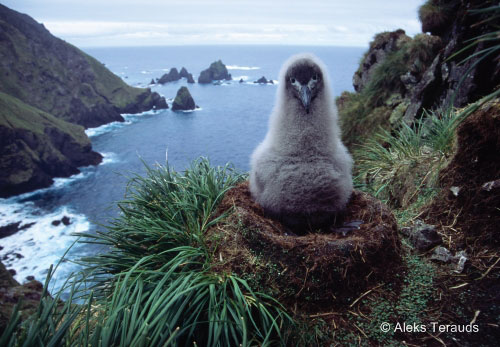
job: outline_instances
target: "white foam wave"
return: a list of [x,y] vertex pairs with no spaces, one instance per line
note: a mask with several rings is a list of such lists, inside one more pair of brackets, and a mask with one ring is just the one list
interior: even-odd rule
[[[66,186],[70,185],[77,180],[83,179],[91,174],[93,170],[89,170],[85,167],[80,168],[81,172],[72,176],[63,178],[59,177],[53,179],[54,183],[50,186],[46,188],[43,188],[11,197],[9,198],[0,199],[0,206],[4,206],[8,204],[14,204],[23,201],[32,197],[36,195],[45,194],[45,193],[63,188]],[[3,225],[4,217],[2,214],[0,208],[0,225]]]
[[86,129],[85,132],[86,133],[88,137],[92,137],[97,136],[110,131],[118,127],[122,126],[123,122],[114,121],[114,122],[109,123],[99,126],[100,127],[90,128]]
[[201,107],[197,107],[199,108],[195,108],[194,110],[181,110],[181,112],[186,113],[191,113],[203,110]]
[[[44,282],[49,266],[57,263],[76,238],[71,233],[81,233],[89,230],[90,224],[84,215],[78,214],[65,206],[51,212],[47,212],[35,207],[32,202],[18,203],[7,202],[7,198],[0,202],[0,225],[4,226],[12,223],[21,222],[20,226],[25,228],[8,237],[3,238],[1,244],[0,257],[7,268],[13,268],[16,272],[15,279],[21,283],[26,282],[27,276],[32,276],[39,281]],[[62,279],[77,269],[76,264],[69,262],[62,262],[56,273],[56,278]],[[70,225],[65,225],[62,221],[63,217],[69,218]],[[54,290],[63,283],[56,280]]]
[[103,160],[101,164],[102,165],[109,164],[119,162],[118,156],[116,153],[110,152],[101,152],[103,153],[99,153],[103,156]]
[[98,127],[85,129],[85,132],[89,138],[90,137],[98,136],[100,135],[121,127],[127,125],[131,124],[140,120],[140,117],[146,115],[150,115],[154,114],[158,112],[158,110],[151,110],[135,114],[122,114],[122,116],[125,120],[124,122],[120,122],[116,121],[102,125]]
[[226,65],[226,68],[229,70],[258,70],[261,68],[259,67],[252,67],[246,66],[230,65]]

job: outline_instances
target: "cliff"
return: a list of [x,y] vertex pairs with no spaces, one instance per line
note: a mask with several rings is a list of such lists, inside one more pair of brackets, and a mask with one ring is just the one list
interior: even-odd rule
[[423,31],[430,32],[417,35],[413,38],[408,37],[403,30],[381,33],[376,35],[353,78],[355,93],[344,92],[338,101],[344,141],[349,145],[361,143],[375,133],[380,126],[388,131],[398,128],[402,119],[408,126],[415,120],[426,116],[423,110],[440,112],[455,107],[462,107],[479,99],[493,90],[500,82],[500,65],[497,55],[492,54],[496,43],[493,38],[486,37],[481,41],[475,41],[477,37],[490,33],[495,30],[489,12],[474,12],[493,4],[490,0],[483,3],[452,0],[441,1],[428,0],[419,11]]
[[69,176],[79,172],[77,168],[81,166],[96,165],[101,162],[102,158],[100,154],[92,151],[91,144],[82,127],[62,120],[31,106],[12,96],[0,92],[0,197],[5,197],[26,192],[52,184],[52,177],[63,176]]
[[0,91],[13,96],[28,104],[62,119],[88,127],[95,127],[113,121],[124,121],[119,113],[134,113],[156,108],[167,108],[164,99],[150,90],[130,87],[98,61],[75,47],[53,36],[43,25],[38,23],[28,16],[9,9],[0,4]]
[[102,159],[100,155],[92,150],[90,141],[84,132],[84,127],[96,127],[112,121],[124,121],[120,113],[136,113],[155,108],[167,108],[166,100],[150,90],[130,87],[98,61],[75,47],[55,37],[41,25],[30,17],[0,5],[0,197],[5,197],[49,186],[53,177],[65,177],[79,172],[77,167],[98,164]]

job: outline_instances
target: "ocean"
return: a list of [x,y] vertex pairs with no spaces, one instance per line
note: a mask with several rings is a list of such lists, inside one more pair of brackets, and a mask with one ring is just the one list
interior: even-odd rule
[[[101,165],[80,168],[82,173],[66,178],[57,178],[51,187],[5,199],[0,199],[0,226],[20,222],[23,229],[11,236],[0,239],[0,258],[7,268],[16,271],[15,279],[21,283],[31,276],[43,282],[50,265],[56,263],[76,239],[75,234],[105,230],[104,225],[118,213],[115,201],[125,198],[127,178],[137,173],[143,174],[145,170],[143,162],[150,166],[165,164],[167,157],[169,165],[180,172],[201,156],[208,157],[213,166],[231,163],[240,173],[249,171],[249,155],[266,134],[269,115],[273,107],[277,84],[260,85],[252,83],[263,76],[276,82],[281,65],[291,55],[303,52],[312,52],[327,64],[336,97],[344,90],[352,91],[352,77],[366,48],[336,47],[249,46],[171,46],[159,47],[88,48],[83,50],[99,60],[128,84],[139,87],[149,87],[167,99],[170,106],[180,86],[187,86],[200,109],[190,112],[175,112],[170,110],[150,111],[135,115],[124,115],[125,123],[116,122],[86,131],[92,142],[94,150],[105,156]],[[219,58],[226,65],[234,80],[218,85],[188,84],[185,79],[163,85],[149,85],[150,80],[159,78],[173,66],[180,70],[183,66],[197,79],[200,72]],[[72,260],[106,250],[97,247],[75,243],[66,258],[70,260],[60,264],[51,289],[56,291],[63,278],[79,268]],[[64,216],[69,218],[70,225],[60,222]]]

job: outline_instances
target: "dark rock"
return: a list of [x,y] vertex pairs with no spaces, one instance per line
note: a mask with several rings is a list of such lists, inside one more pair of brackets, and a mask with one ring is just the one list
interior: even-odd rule
[[194,110],[196,106],[196,105],[189,91],[186,87],[181,87],[178,91],[176,96],[172,105],[172,109],[173,111],[180,110]]
[[184,67],[182,67],[179,73],[179,76],[182,78],[188,78],[189,74],[186,68]]
[[11,276],[14,276],[18,273],[13,269],[8,269],[8,271]]
[[422,111],[422,105],[427,105],[433,102],[428,99],[432,99],[436,96],[432,93],[435,82],[436,84],[436,79],[438,71],[439,64],[441,60],[440,54],[438,54],[429,68],[426,70],[421,79],[412,90],[410,97],[410,103],[403,117],[403,119],[408,125],[412,124],[415,119]]
[[393,32],[384,32],[376,35],[374,39],[371,43],[368,51],[363,58],[361,63],[358,69],[353,76],[353,83],[354,89],[358,92],[360,92],[370,79],[373,72],[376,68],[386,57],[390,53],[398,50],[405,43],[412,39],[406,35],[404,30],[400,29]]
[[61,219],[61,222],[66,226],[70,225],[71,223],[71,221],[69,217],[65,216]]
[[19,226],[21,222],[14,222],[16,223],[12,223],[5,226],[1,226],[0,229],[0,238],[3,238],[12,235],[21,230],[23,230],[29,228],[35,224],[36,224],[36,222],[28,223],[21,226]]
[[198,83],[202,84],[206,84],[211,83],[214,81],[231,80],[232,78],[228,71],[226,67],[221,60],[212,63],[208,69],[202,71],[198,79]]
[[149,84],[152,85],[156,84],[155,80],[153,79],[152,79]]
[[175,67],[171,69],[170,70],[170,71],[162,76],[158,81],[158,83],[163,84],[170,82],[176,81],[180,80],[181,77],[177,69]]
[[4,330],[10,319],[14,308],[21,301],[20,312],[22,321],[26,320],[30,315],[36,312],[43,290],[43,285],[34,279],[29,282],[21,285],[13,278],[10,270],[6,270],[5,266],[0,261],[0,333]]
[[1,226],[0,229],[0,238],[8,237],[9,236],[14,234],[20,230],[18,226],[22,223],[20,222],[14,222],[16,223],[11,223],[5,226]]
[[57,226],[61,224],[61,221],[59,220],[54,220],[54,222],[53,220],[51,224],[54,226]]
[[428,225],[418,219],[413,226],[404,228],[401,229],[401,233],[406,236],[407,236],[411,244],[419,251],[424,252],[442,243],[442,239],[436,231],[434,225]]
[[243,78],[240,78],[239,83],[244,83],[244,82]]
[[265,84],[270,83],[273,81],[269,81],[264,77],[266,76],[262,76],[261,78],[256,81],[254,81],[254,83]]
[[31,281],[35,280],[35,277],[31,275],[27,276],[26,279],[27,281]]
[[194,82],[195,84],[195,81],[192,74],[190,72],[187,77],[187,83],[193,84]]

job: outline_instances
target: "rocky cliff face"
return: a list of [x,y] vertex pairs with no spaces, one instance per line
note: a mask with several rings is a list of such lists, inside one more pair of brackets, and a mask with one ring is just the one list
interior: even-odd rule
[[55,37],[41,25],[28,16],[9,9],[0,4],[0,91],[13,96],[28,104],[62,119],[88,127],[95,127],[113,121],[122,121],[121,113],[144,111],[153,108],[165,108],[166,104],[163,98],[147,89],[132,88],[111,72],[102,64],[77,48]]
[[39,188],[50,186],[53,182],[53,177],[69,176],[79,172],[78,167],[99,164],[103,157],[92,150],[91,144],[82,127],[62,120],[28,105],[13,97],[0,92],[0,197],[5,197],[30,191]]
[[[472,39],[492,31],[492,21],[487,20],[487,14],[473,12],[474,9],[487,7],[490,1],[478,3],[469,1],[461,2],[455,0],[439,1],[429,0],[427,4],[431,7],[433,12],[420,11],[423,30],[429,31],[433,34],[421,34],[411,38],[406,35],[403,30],[378,34],[370,46],[353,78],[353,84],[357,93],[344,93],[338,101],[340,116],[344,131],[344,140],[349,144],[360,143],[380,127],[388,130],[398,126],[402,119],[408,124],[422,117],[424,110],[444,110],[451,106],[460,107],[477,100],[490,92],[500,83],[500,62],[497,55],[491,54],[482,61],[477,53],[494,45],[494,40],[485,41],[467,48]],[[471,60],[463,60],[472,55]]]
[[77,167],[98,164],[103,158],[92,150],[90,141],[84,132],[84,127],[96,127],[112,121],[124,121],[119,113],[135,113],[156,108],[168,108],[164,98],[149,90],[130,87],[98,61],[71,45],[51,35],[45,28],[30,17],[0,5],[0,197],[5,197],[49,186],[53,177],[65,177],[79,172]]

